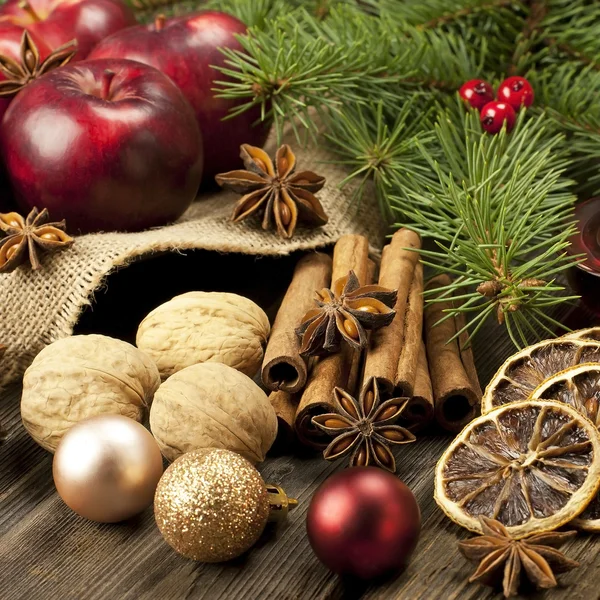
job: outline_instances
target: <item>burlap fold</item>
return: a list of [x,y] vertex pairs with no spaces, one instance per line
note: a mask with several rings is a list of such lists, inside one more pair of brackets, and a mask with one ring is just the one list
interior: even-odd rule
[[[322,148],[312,146],[296,151],[299,170],[312,170],[326,177],[326,186],[318,195],[329,217],[328,225],[311,231],[300,226],[292,240],[283,240],[273,232],[264,232],[256,221],[233,224],[229,219],[234,204],[238,196],[224,192],[216,192],[202,197],[173,225],[137,233],[103,233],[77,237],[73,247],[42,260],[43,268],[36,273],[23,266],[12,273],[0,275],[0,342],[8,348],[0,367],[0,387],[19,378],[38,352],[53,341],[70,335],[84,307],[93,302],[94,293],[114,269],[125,266],[134,259],[162,252],[201,249],[257,255],[283,255],[299,250],[313,249],[334,243],[342,234],[355,233],[367,236],[375,250],[381,246],[385,231],[373,194],[367,195],[359,205],[350,201],[352,188],[339,189],[339,184],[348,173],[341,167],[331,163],[332,157]],[[297,149],[294,138],[289,134],[284,140]],[[270,139],[266,149],[272,154],[275,149],[275,143]]]

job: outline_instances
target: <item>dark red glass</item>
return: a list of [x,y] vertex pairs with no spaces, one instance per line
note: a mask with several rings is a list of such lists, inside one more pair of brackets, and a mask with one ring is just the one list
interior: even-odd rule
[[578,232],[570,238],[571,245],[568,251],[571,254],[586,254],[585,260],[578,267],[596,276],[600,276],[600,197],[596,197],[581,203],[576,206],[575,213],[578,223]]
[[600,197],[596,197],[576,205],[575,214],[577,221],[577,233],[570,238],[571,245],[566,252],[572,255],[585,254],[584,261],[568,273],[569,282],[574,292],[581,296],[581,302],[580,306],[592,312],[594,316],[595,325],[600,317]]

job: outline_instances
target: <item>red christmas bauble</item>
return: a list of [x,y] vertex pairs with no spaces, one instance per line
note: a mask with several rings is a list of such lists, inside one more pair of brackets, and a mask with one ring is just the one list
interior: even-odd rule
[[514,126],[516,118],[516,114],[511,105],[504,102],[493,101],[484,106],[480,115],[480,119],[483,129],[487,132],[493,134],[500,132],[505,121],[508,133]]
[[372,467],[346,469],[336,474],[323,483],[313,497],[307,514],[307,528],[309,541],[317,557],[331,570],[339,574],[354,576],[364,579],[370,579],[396,571],[406,565],[417,544],[421,525],[420,511],[414,495],[406,485],[391,473]]
[[475,79],[466,82],[461,87],[459,91],[460,96],[472,107],[478,110],[480,110],[488,103],[494,100],[494,92],[492,86],[484,80],[479,79]]
[[512,76],[503,81],[498,90],[498,100],[503,101],[511,105],[514,110],[517,111],[523,106],[530,107],[534,100],[534,92],[533,88],[526,78],[518,76]]

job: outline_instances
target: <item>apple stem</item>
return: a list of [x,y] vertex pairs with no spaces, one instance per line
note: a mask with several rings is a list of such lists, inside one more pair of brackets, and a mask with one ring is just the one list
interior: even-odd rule
[[103,73],[101,83],[101,98],[104,100],[110,100],[110,89],[111,83],[115,75],[113,71],[106,69]]
[[32,7],[27,0],[20,0],[18,3],[18,7],[23,10],[32,18],[34,22],[38,22],[42,20]]
[[160,14],[156,16],[154,24],[155,31],[160,31],[163,29],[166,19],[165,15],[164,14]]

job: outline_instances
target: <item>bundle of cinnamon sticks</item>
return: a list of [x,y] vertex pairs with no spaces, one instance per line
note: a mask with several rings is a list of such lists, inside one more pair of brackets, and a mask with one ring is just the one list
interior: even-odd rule
[[[270,398],[278,416],[280,441],[289,441],[295,436],[304,444],[321,449],[327,445],[328,439],[312,425],[312,417],[332,411],[333,389],[339,386],[354,395],[371,376],[375,376],[385,397],[406,397],[410,399],[403,413],[404,424],[414,429],[421,429],[435,418],[446,429],[456,431],[475,415],[481,396],[471,352],[463,348],[464,336],[450,343],[445,343],[463,326],[450,318],[436,326],[452,300],[432,304],[425,311],[423,303],[423,268],[417,251],[421,243],[419,235],[405,228],[397,231],[383,251],[377,279],[375,263],[369,259],[369,243],[363,236],[345,235],[335,245],[332,258],[322,253],[311,254],[298,261],[293,278],[276,318],[265,354],[262,371],[263,384],[272,391]],[[396,316],[390,325],[371,332],[367,349],[359,353],[344,344],[338,353],[305,360],[300,354],[300,341],[295,331],[305,314],[314,307],[315,292],[330,286],[353,270],[363,286],[377,281],[380,286],[399,291],[395,307]],[[441,288],[448,283],[439,276],[428,283],[426,287]]]

